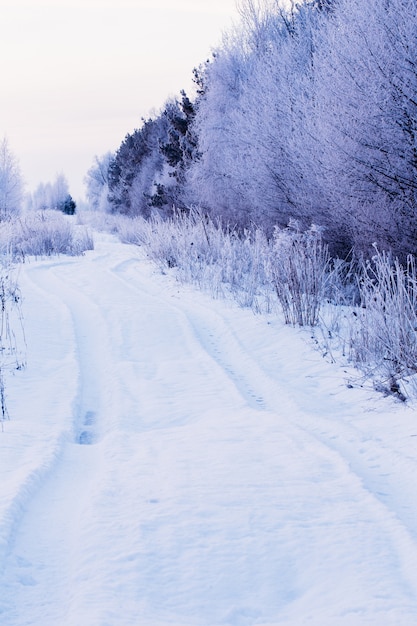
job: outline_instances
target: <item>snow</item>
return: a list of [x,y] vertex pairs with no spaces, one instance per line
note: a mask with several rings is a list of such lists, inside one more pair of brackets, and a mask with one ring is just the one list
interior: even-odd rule
[[310,625],[314,626],[407,625],[417,624],[417,534],[416,461],[417,429],[414,406],[400,404],[369,389],[346,386],[352,374],[345,365],[329,363],[313,345],[308,332],[287,327],[275,316],[257,316],[226,301],[216,301],[157,272],[138,247],[121,244],[110,235],[96,235],[96,249],[80,257],[29,261],[22,266],[20,276],[28,351],[28,367],[7,380],[8,407],[11,417],[0,436],[0,626],[185,626]]

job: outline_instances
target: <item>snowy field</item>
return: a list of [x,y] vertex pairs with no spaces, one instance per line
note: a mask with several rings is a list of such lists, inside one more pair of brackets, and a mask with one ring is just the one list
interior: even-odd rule
[[0,626],[239,626],[258,625],[363,626],[414,626],[417,622],[417,418],[415,407],[403,405],[367,389],[348,388],[346,367],[329,364],[313,346],[306,331],[285,327],[277,317],[258,316],[224,301],[216,301],[157,272],[136,247],[121,244],[108,235],[96,235],[96,249],[78,258],[65,257],[24,263],[20,275],[29,366],[6,381],[10,418],[0,436]]

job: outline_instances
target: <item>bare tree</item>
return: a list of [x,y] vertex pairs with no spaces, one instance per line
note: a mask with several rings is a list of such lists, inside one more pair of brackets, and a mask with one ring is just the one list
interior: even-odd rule
[[10,149],[8,141],[5,136],[0,144],[0,220],[4,220],[19,213],[21,208],[23,197],[24,185],[18,161]]

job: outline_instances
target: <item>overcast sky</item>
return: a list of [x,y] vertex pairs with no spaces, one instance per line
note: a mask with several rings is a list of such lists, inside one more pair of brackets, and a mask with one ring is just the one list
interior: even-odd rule
[[168,97],[178,95],[181,89],[192,92],[192,69],[209,57],[211,49],[221,42],[222,32],[227,31],[239,18],[235,0],[0,0],[1,33],[0,38],[0,138],[6,134],[11,149],[19,160],[28,191],[33,191],[39,183],[53,181],[57,173],[64,173],[69,183],[71,193],[76,200],[84,195],[83,177],[97,155],[117,149],[126,134],[141,125],[141,118],[160,108]]

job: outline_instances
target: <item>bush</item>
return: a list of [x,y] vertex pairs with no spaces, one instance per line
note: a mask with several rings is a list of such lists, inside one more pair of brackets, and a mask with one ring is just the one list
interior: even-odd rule
[[3,252],[7,251],[15,258],[24,259],[26,255],[41,256],[48,256],[59,254],[77,255],[94,248],[92,237],[85,228],[76,225],[62,214],[53,210],[46,210],[29,213],[22,217],[0,225],[0,247]]
[[224,228],[219,221],[213,221],[197,208],[186,211],[174,211],[172,218],[164,219],[157,215],[147,220],[142,217],[130,218],[123,216],[97,215],[93,214],[88,218],[90,224],[115,234],[124,242],[142,246],[148,256],[163,272],[172,271],[178,280],[184,283],[190,283],[208,291],[214,297],[225,296],[228,292],[243,306],[248,306],[259,312],[270,309],[272,292],[266,272],[265,262],[269,254],[269,244],[265,235],[261,230],[247,231],[239,234],[236,229],[229,227]]
[[4,420],[8,418],[8,413],[6,404],[4,375],[8,370],[21,369],[25,364],[25,344],[23,326],[20,304],[20,294],[13,265],[9,256],[2,256],[0,259],[0,304],[1,308],[0,315],[0,420],[2,428]]
[[330,266],[330,259],[327,247],[322,241],[320,230],[313,227],[306,232],[300,232],[295,224],[290,228],[281,231],[276,228],[269,268],[270,276],[283,312],[286,323],[303,326],[313,326],[317,324],[321,305],[324,299]]
[[360,306],[356,309],[355,322],[352,326],[351,339],[351,356],[355,363],[378,378],[378,385],[386,391],[400,394],[400,381],[409,376],[417,373],[417,271],[415,258],[409,254],[405,268],[397,259],[393,260],[389,255],[376,249],[376,253],[370,261],[363,262],[361,274],[359,276]]

